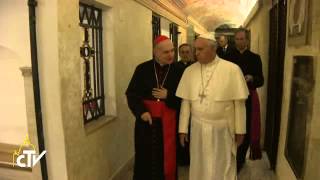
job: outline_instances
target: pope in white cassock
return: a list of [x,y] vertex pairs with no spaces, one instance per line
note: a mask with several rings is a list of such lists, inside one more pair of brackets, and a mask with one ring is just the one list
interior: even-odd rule
[[212,34],[205,34],[199,36],[195,41],[194,45],[196,52],[197,62],[187,68],[184,72],[175,95],[182,98],[179,125],[179,133],[180,143],[184,146],[185,141],[188,141],[187,136],[188,132],[189,118],[191,116],[190,162],[190,169],[189,180],[235,180],[237,175],[236,166],[236,148],[242,143],[244,135],[246,132],[246,120],[245,101],[249,94],[244,76],[238,66],[216,56],[216,43]]

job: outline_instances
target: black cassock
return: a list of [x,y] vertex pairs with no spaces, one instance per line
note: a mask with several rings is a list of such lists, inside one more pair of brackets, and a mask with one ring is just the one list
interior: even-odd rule
[[[160,66],[155,60],[150,60],[137,66],[127,89],[126,94],[129,107],[136,118],[134,139],[135,141],[135,158],[134,175],[133,179],[138,180],[157,180],[155,179],[164,180],[164,163],[162,125],[161,121],[158,119],[153,119],[152,125],[146,122],[141,119],[141,114],[148,111],[143,102],[145,100],[149,100],[158,101],[152,95],[152,89],[157,87],[163,84],[163,87],[168,90],[167,99],[163,100],[167,107],[178,111],[180,107],[180,99],[174,95],[183,72],[181,68],[174,63],[169,66],[169,65]],[[158,81],[158,86],[155,72],[157,73]]]
[[[245,50],[242,54],[238,50],[234,50],[232,54],[230,59],[241,68],[242,71],[244,76],[249,74],[253,76],[253,82],[249,84],[250,83],[247,84],[250,91],[250,93],[247,100],[246,101],[246,124],[247,132],[245,136],[244,141],[238,148],[237,153],[237,167],[238,171],[241,169],[245,161],[246,155],[246,153],[251,143],[251,150],[252,150],[252,142],[251,142],[250,141],[251,124],[252,118],[251,114],[253,110],[252,104],[252,94],[256,89],[256,88],[260,87],[264,84],[264,80],[262,68],[262,64],[261,59],[259,55],[254,53],[249,50]],[[259,107],[254,107],[257,108]]]

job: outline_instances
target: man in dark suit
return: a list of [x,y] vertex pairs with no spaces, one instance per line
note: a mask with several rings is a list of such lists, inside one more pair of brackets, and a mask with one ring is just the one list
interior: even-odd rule
[[232,60],[230,59],[231,57],[232,52],[233,54],[234,48],[228,44],[228,40],[226,36],[225,35],[221,35],[218,39],[218,42],[219,46],[216,51],[219,57],[226,60]]
[[190,44],[184,43],[179,46],[179,50],[180,62],[179,60],[177,64],[180,66],[180,67],[184,69],[186,68],[193,63],[193,60],[192,55],[193,57],[192,46]]

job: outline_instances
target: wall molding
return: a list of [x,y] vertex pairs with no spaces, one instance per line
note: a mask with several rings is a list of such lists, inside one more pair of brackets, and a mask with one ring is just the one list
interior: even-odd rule
[[[19,167],[17,164],[12,162],[13,152],[21,147],[20,146],[20,145],[9,144],[5,143],[0,143],[0,167],[5,168],[20,170],[27,171],[32,171],[32,168],[27,167],[23,168],[24,167]],[[27,147],[23,147],[23,149],[21,150],[28,149]]]
[[187,16],[182,10],[175,6],[167,0],[134,0],[137,2],[154,12],[171,21],[182,27],[187,28],[188,24],[187,23]]
[[20,71],[22,72],[22,76],[25,77],[31,77],[32,75],[32,68],[30,67],[23,66],[25,67],[20,67]]

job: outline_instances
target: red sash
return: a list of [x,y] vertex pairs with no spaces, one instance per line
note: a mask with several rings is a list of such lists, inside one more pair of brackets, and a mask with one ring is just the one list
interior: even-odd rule
[[163,132],[164,158],[164,172],[165,180],[175,180],[176,178],[176,111],[167,107],[165,103],[161,101],[158,101],[144,100],[144,104],[145,106],[148,110],[153,118],[160,118],[162,121]]
[[262,157],[260,145],[260,127],[261,129],[260,120],[260,104],[258,94],[256,90],[257,89],[252,89],[251,91],[250,89],[251,101],[251,121],[250,140],[250,156],[249,156],[251,160],[261,159]]

